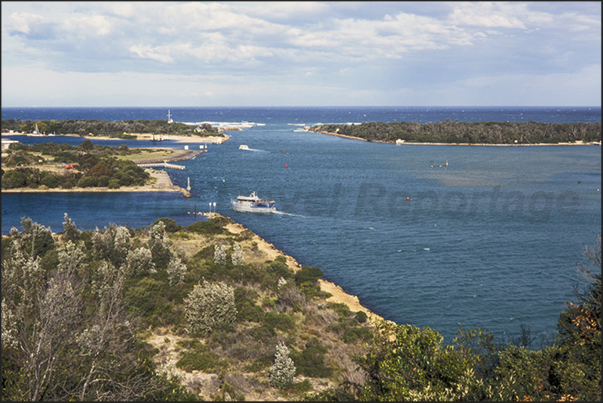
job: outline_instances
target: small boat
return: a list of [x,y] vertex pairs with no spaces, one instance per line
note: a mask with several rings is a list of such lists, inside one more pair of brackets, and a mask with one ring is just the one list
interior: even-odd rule
[[271,213],[276,212],[275,201],[270,199],[261,199],[257,196],[255,192],[252,192],[250,196],[238,196],[236,200],[231,199],[231,205],[233,210],[241,212]]
[[243,144],[239,146],[239,149],[244,150],[250,150],[248,146],[247,145],[243,145]]

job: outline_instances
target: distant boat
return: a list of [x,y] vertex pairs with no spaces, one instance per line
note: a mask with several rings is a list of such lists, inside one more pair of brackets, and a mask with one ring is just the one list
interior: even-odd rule
[[247,145],[243,145],[243,144],[239,146],[239,149],[244,150],[250,150],[248,146]]
[[267,213],[271,213],[276,212],[275,201],[270,199],[260,199],[254,191],[250,196],[238,196],[236,200],[231,199],[231,205],[233,210],[241,212]]

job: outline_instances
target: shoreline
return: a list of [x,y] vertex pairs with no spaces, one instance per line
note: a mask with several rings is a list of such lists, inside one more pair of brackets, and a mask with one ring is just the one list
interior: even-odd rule
[[[171,135],[159,135],[163,140],[157,140],[158,144],[164,141],[175,141],[179,143],[186,143],[186,142],[198,144],[206,143],[221,144],[225,141],[229,140],[230,136],[226,135],[220,136],[211,136],[203,137],[197,136]],[[135,136],[137,139],[126,139],[103,136],[82,136],[75,134],[60,134],[55,137],[63,136],[80,138],[84,140],[87,139],[93,140],[138,141],[144,140],[149,141],[153,141],[153,134],[147,133],[131,133],[130,136]],[[2,135],[11,136],[41,137],[46,138],[55,136],[41,135],[33,136],[27,133],[2,133]]]
[[[347,293],[338,285],[330,281],[320,278],[318,281],[321,291],[326,292],[332,295],[326,299],[326,302],[345,304],[352,312],[362,311],[367,315],[370,323],[374,325],[374,322],[382,320],[393,323],[392,321],[387,320],[360,304],[359,297]],[[302,265],[297,262],[293,257],[283,252],[251,230],[249,230],[253,235],[249,242],[256,242],[259,251],[260,251],[271,260],[275,259],[279,256],[283,256],[286,260],[287,265],[294,273],[302,269]],[[218,213],[214,213],[213,217],[225,217],[229,222],[225,227],[227,230],[236,235],[248,229],[241,224],[235,221],[230,217]],[[2,239],[6,238],[9,236],[2,234]]]
[[[351,311],[363,311],[368,317],[372,324],[376,320],[386,320],[362,305],[357,296],[346,293],[339,285],[321,278],[318,281],[321,291],[330,293],[332,295],[325,301],[335,303],[342,303],[348,306]],[[285,257],[288,267],[295,272],[301,270],[302,266],[291,256],[279,250],[273,245],[252,231],[248,230],[254,234],[252,240],[257,242],[259,249],[265,254],[273,260],[278,256]],[[237,234],[248,229],[231,218],[218,213],[215,215],[227,218],[230,222],[224,227],[230,232]]]
[[185,189],[174,185],[166,171],[159,171],[151,169],[145,169],[156,181],[152,184],[114,189],[110,189],[107,187],[81,188],[61,189],[63,188],[49,188],[45,189],[33,188],[25,188],[3,189],[2,188],[1,193],[104,193],[153,192],[178,192],[182,193],[184,197],[191,197],[190,193]]
[[523,144],[492,143],[444,143],[422,142],[411,142],[403,141],[402,143],[398,143],[389,141],[375,140],[370,140],[359,137],[345,135],[337,133],[321,131],[309,130],[310,132],[334,136],[354,140],[377,143],[397,145],[434,145],[457,146],[482,146],[505,147],[544,146],[566,146],[601,145],[601,142],[594,142],[586,143],[580,140],[572,143],[565,142],[559,143],[545,143]]

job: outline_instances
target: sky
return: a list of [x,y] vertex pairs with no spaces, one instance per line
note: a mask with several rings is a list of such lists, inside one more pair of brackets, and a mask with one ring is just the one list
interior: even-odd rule
[[45,2],[1,1],[1,99],[3,107],[143,106],[156,107],[217,106],[601,106],[601,1],[584,2],[338,2]]

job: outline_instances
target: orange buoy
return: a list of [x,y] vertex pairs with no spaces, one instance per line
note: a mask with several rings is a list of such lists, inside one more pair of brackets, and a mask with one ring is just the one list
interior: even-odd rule
[[285,167],[288,168],[288,166],[289,165],[285,164]]
[[410,198],[408,196],[406,200],[409,201],[410,201]]
[[283,150],[283,153],[285,153],[285,150]]

